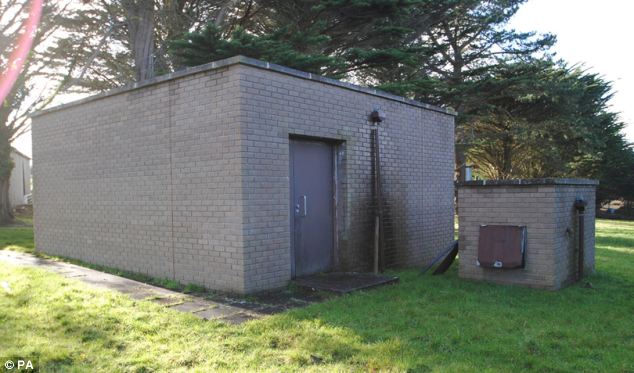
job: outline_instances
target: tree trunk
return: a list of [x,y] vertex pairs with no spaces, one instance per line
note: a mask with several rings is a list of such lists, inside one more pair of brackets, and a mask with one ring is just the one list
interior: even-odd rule
[[512,140],[509,136],[505,136],[503,140],[503,144],[502,148],[503,152],[502,157],[502,169],[500,173],[501,175],[501,179],[510,179],[512,175]]
[[224,2],[221,6],[216,17],[213,22],[218,28],[222,29],[225,24],[229,12],[237,6],[240,0],[229,0]]
[[0,223],[5,224],[13,220],[13,216],[9,200],[9,185],[11,173],[14,165],[10,155],[11,151],[10,136],[10,129],[5,125],[0,125]]
[[154,77],[154,68],[153,64],[154,50],[154,15],[155,11],[154,4],[154,0],[123,0],[122,2],[126,11],[129,34],[130,46],[132,50],[134,59],[136,80],[140,81]]
[[6,224],[12,221],[14,217],[12,211],[9,201],[9,195],[10,175],[4,176],[0,180],[0,224]]

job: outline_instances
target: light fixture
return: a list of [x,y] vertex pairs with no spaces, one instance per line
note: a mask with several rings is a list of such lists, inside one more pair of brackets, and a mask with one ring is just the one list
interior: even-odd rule
[[373,123],[377,124],[381,122],[386,119],[385,113],[381,110],[377,108],[373,110],[369,116],[369,120]]

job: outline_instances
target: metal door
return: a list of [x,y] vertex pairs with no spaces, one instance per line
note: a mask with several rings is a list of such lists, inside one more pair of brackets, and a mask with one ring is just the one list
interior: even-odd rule
[[333,148],[330,144],[319,141],[290,139],[290,196],[291,218],[292,272],[293,276],[299,276],[330,270],[333,262],[333,217],[333,198],[334,194],[333,177]]

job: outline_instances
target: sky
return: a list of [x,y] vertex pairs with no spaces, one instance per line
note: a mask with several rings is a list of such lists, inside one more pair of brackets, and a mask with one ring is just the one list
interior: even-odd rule
[[519,9],[509,25],[519,31],[551,32],[557,36],[557,42],[554,49],[558,56],[571,63],[582,63],[593,72],[601,74],[605,79],[613,82],[614,95],[611,101],[613,111],[620,113],[621,120],[626,123],[625,134],[630,142],[634,142],[634,64],[631,59],[633,55],[634,21],[631,16],[634,12],[634,2],[623,0],[530,0]]
[[[634,34],[634,22],[631,18],[634,13],[634,3],[627,0],[528,0],[519,10],[511,21],[510,27],[520,31],[531,31],[554,33],[557,37],[557,44],[553,47],[558,56],[571,63],[581,63],[591,71],[601,74],[606,80],[612,81],[615,93],[612,102],[612,110],[620,113],[622,121],[626,123],[625,134],[630,142],[634,142],[634,64],[631,57],[634,53],[632,50]],[[16,148],[27,155],[31,155],[31,134],[27,133],[13,143]]]

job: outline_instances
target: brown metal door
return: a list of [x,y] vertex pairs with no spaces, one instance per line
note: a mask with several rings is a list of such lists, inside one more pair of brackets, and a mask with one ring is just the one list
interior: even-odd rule
[[291,218],[292,272],[293,276],[306,275],[330,270],[333,262],[333,183],[333,149],[330,144],[318,141],[290,139],[290,196]]
[[522,226],[492,225],[480,225],[478,248],[478,265],[482,267],[497,268],[524,268],[524,258],[527,240],[526,227]]

